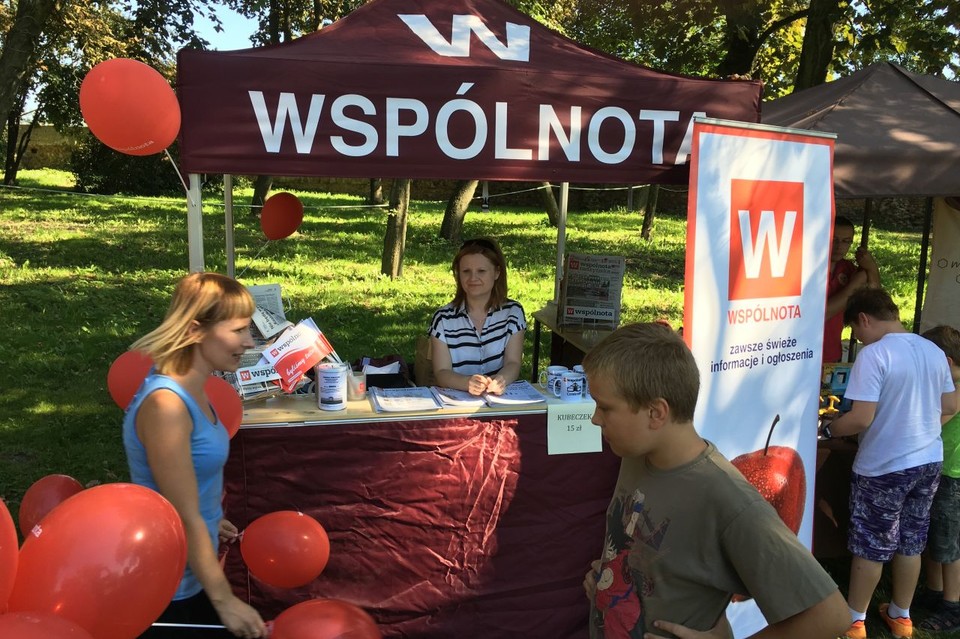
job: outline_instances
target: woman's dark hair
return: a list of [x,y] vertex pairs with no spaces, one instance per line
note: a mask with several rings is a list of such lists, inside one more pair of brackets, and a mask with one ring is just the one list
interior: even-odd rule
[[454,307],[458,307],[465,303],[466,293],[461,283],[459,273],[460,262],[464,256],[474,254],[481,254],[491,261],[499,272],[485,309],[499,308],[507,299],[507,269],[504,255],[495,239],[487,237],[481,237],[464,241],[452,264],[452,270],[456,284],[456,293],[452,303]]

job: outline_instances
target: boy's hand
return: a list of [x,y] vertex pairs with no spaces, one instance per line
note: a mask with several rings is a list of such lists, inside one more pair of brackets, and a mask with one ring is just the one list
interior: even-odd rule
[[601,564],[601,560],[594,560],[591,564],[591,568],[585,575],[583,583],[584,590],[587,598],[591,603],[595,600],[597,580],[597,576],[600,570]]
[[877,269],[877,264],[872,255],[866,247],[861,246],[856,249],[855,255],[855,259],[858,266],[866,270]]
[[[733,633],[725,614],[720,617],[720,618],[715,626],[707,631],[696,631],[679,624],[663,621],[655,621],[653,624],[655,628],[670,633],[679,639],[733,639]],[[666,636],[648,632],[644,633],[644,639],[661,639]]]

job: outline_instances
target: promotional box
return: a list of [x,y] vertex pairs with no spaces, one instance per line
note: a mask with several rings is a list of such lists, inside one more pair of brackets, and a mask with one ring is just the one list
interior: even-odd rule
[[557,323],[561,326],[614,329],[619,325],[620,317],[622,290],[625,270],[625,259],[621,256],[601,256],[571,253],[565,259]]

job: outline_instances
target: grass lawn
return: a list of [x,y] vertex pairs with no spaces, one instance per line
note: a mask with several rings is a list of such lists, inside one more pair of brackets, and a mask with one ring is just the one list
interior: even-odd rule
[[[6,327],[0,350],[0,492],[15,518],[24,491],[39,477],[62,472],[84,483],[126,481],[127,475],[120,434],[121,412],[106,393],[106,374],[111,363],[132,341],[159,323],[175,283],[188,269],[185,199],[87,196],[71,192],[72,175],[55,171],[21,171],[19,189],[0,189],[0,302]],[[236,228],[237,273],[244,284],[281,284],[291,321],[313,317],[344,359],[398,353],[413,363],[416,337],[425,333],[433,311],[453,296],[450,262],[457,247],[438,237],[444,202],[413,201],[402,278],[393,281],[379,274],[385,220],[383,209],[363,208],[361,199],[341,195],[298,193],[307,210],[298,235],[265,245],[258,223],[238,209]],[[686,211],[663,211],[658,215],[650,242],[640,239],[640,215],[619,210],[570,214],[566,245],[571,252],[624,255],[627,261],[622,313],[624,322],[667,318],[678,326],[682,317]],[[510,296],[522,302],[529,316],[553,297],[556,233],[542,211],[501,207],[495,203],[489,212],[470,211],[466,220],[464,236],[493,235],[500,239],[509,263]],[[920,243],[918,234],[874,227],[870,246],[881,268],[881,277],[899,305],[907,324],[912,323]],[[220,197],[209,195],[203,208],[207,270],[225,272],[223,215]],[[532,348],[530,330],[523,375],[528,378]],[[846,582],[845,566],[832,567],[839,582]],[[249,202],[250,192],[238,192],[236,202]],[[829,238],[822,238],[823,250],[829,250]]]

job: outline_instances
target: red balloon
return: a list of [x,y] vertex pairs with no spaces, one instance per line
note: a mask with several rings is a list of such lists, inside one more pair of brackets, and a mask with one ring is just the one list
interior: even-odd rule
[[111,397],[120,408],[125,410],[129,404],[153,365],[152,357],[141,351],[131,350],[123,353],[112,363],[107,375],[107,383],[108,391]]
[[360,607],[344,601],[333,599],[315,599],[294,605],[280,614],[274,621],[272,639],[381,639],[382,635],[373,619]]
[[34,526],[38,523],[55,507],[68,498],[83,490],[83,486],[75,479],[66,475],[58,474],[52,474],[35,481],[26,492],[21,503],[18,516],[19,529],[26,539]]
[[89,633],[81,627],[73,622],[53,614],[34,612],[17,612],[0,615],[0,637],[10,639],[93,639]]
[[223,423],[231,438],[237,433],[241,424],[243,415],[243,407],[241,398],[234,388],[230,383],[212,374],[205,383],[205,392],[217,415]]
[[20,563],[9,604],[9,611],[31,611],[56,614],[79,625],[97,639],[134,639],[155,621],[170,602],[182,577],[186,563],[187,544],[182,523],[175,508],[158,493],[142,486],[124,483],[98,485],[69,498],[48,514],[26,539],[20,551]]
[[19,555],[18,539],[13,520],[3,500],[0,498],[0,615],[6,609],[8,598],[13,588],[18,567]]
[[116,58],[99,63],[88,72],[81,84],[79,99],[82,115],[90,130],[99,140],[112,149],[130,155],[143,156],[162,152],[176,139],[181,125],[181,114],[176,95],[167,80],[153,68],[139,61],[123,58]]
[[281,192],[273,195],[265,201],[262,208],[260,221],[262,230],[269,240],[278,240],[288,237],[299,228],[303,220],[303,205],[297,196],[287,192]]
[[303,513],[294,511],[277,511],[259,517],[244,530],[240,544],[241,554],[251,574],[262,582],[272,586],[290,588],[306,585],[318,577],[326,566],[330,550],[329,540],[325,530],[315,519]]

